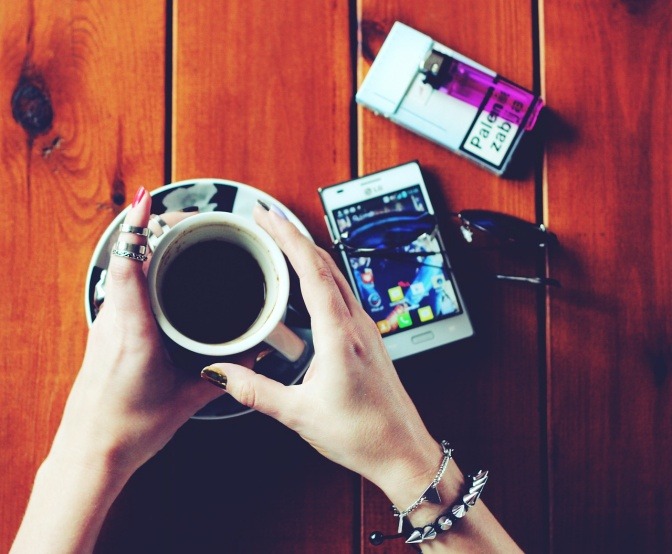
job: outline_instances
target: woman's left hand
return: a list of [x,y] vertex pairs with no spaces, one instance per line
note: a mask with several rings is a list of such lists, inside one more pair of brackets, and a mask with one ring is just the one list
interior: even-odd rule
[[[130,474],[149,459],[167,443],[180,426],[201,408],[221,393],[202,381],[198,375],[191,375],[174,367],[166,355],[149,303],[146,279],[141,262],[112,255],[109,264],[104,303],[90,330],[84,360],[67,402],[62,421],[53,445],[51,456],[65,456],[78,462],[105,461],[111,470]],[[125,220],[127,224],[145,228],[148,224],[151,199],[145,189],[140,189]],[[146,238],[123,232],[120,240],[144,244]],[[176,214],[162,216],[173,224],[188,214]]]
[[[146,278],[141,261],[111,255],[106,283],[105,300],[90,330],[84,359],[65,406],[64,413],[49,454],[38,471],[25,515],[12,548],[11,553],[92,552],[109,507],[135,470],[160,450],[189,418],[222,392],[202,381],[198,375],[192,375],[173,366],[166,354],[149,303]],[[141,187],[124,222],[139,227],[146,227],[149,221],[150,195]],[[120,241],[144,245],[146,237],[121,232]],[[165,214],[166,222],[173,223],[188,214]]]

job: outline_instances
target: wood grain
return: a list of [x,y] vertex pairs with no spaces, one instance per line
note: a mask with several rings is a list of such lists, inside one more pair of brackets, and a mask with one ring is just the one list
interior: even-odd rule
[[[160,183],[163,178],[164,3],[147,1],[134,8],[105,2],[74,3],[19,0],[0,4],[0,179],[1,184],[0,266],[0,347],[2,367],[0,442],[4,453],[0,459],[0,550],[7,551],[21,520],[35,471],[47,453],[69,389],[81,362],[86,335],[84,304],[85,277],[92,251],[101,233],[140,184]],[[129,19],[138,23],[133,27],[128,26]]]
[[[495,0],[490,2],[371,0],[298,3],[183,1],[130,3],[17,1],[0,3],[0,248],[0,361],[0,445],[0,550],[8,550],[24,510],[36,468],[45,457],[82,356],[86,334],[83,300],[87,265],[100,235],[141,184],[153,188],[168,181],[209,176],[240,181],[270,192],[297,214],[321,245],[328,243],[316,188],[414,159],[421,161],[438,212],[484,207],[547,223],[559,236],[561,247],[549,255],[548,267],[564,286],[545,295],[528,287],[492,283],[488,271],[530,274],[546,269],[539,255],[472,251],[463,247],[449,217],[442,216],[451,256],[477,329],[477,338],[398,362],[398,371],[434,436],[452,441],[461,469],[489,468],[492,476],[483,499],[526,552],[672,551],[672,489],[665,480],[665,462],[671,457],[672,269],[669,90],[672,86],[672,6],[663,0],[598,2]],[[377,489],[325,460],[279,424],[258,414],[220,422],[189,422],[163,451],[136,474],[111,510],[97,552],[408,552],[401,543],[376,550],[366,544],[369,531],[395,529],[388,502]],[[353,104],[354,93],[394,21],[401,20],[526,87],[534,86],[535,59],[540,59],[543,93],[552,111],[543,175],[533,169],[519,179],[502,179]]]
[[[493,474],[483,499],[523,548],[531,552],[543,551],[546,545],[545,494],[543,451],[543,407],[539,312],[541,299],[531,288],[491,283],[482,272],[486,268],[534,274],[534,255],[513,261],[492,252],[475,254],[459,248],[459,239],[447,215],[442,217],[467,306],[473,314],[477,337],[462,344],[450,345],[395,364],[434,437],[449,440],[456,448],[456,461],[466,473],[486,466]],[[360,34],[359,79],[363,78],[378,47],[396,19],[405,23],[531,89],[533,82],[533,45],[531,33],[534,23],[529,2],[489,2],[487,18],[470,1],[443,2],[426,0],[412,3],[393,1],[361,0],[359,19]],[[517,180],[500,179],[460,157],[360,108],[358,114],[360,174],[418,159],[425,172],[437,210],[443,213],[469,208],[495,209],[534,221],[537,199],[533,175]],[[396,528],[388,502],[375,487],[365,484],[362,506],[364,552],[378,552],[366,543],[368,532],[377,529],[392,533]],[[408,552],[408,547],[400,541],[385,548],[386,552]],[[525,518],[521,518],[520,506],[513,498],[525,498]]]
[[553,544],[558,552],[668,552],[672,550],[672,488],[664,477],[666,461],[672,456],[671,401],[672,337],[672,241],[669,225],[672,207],[670,194],[671,124],[668,97],[672,81],[672,6],[667,2],[567,2],[548,0],[544,3],[544,86],[549,103],[560,117],[555,139],[549,142],[545,185],[549,223],[559,232],[563,244],[562,255],[551,260],[551,268],[563,282],[563,291],[550,300],[550,414]]
[[[172,95],[172,180],[212,176],[240,181],[270,193],[299,216],[319,243],[326,244],[327,236],[316,188],[351,177],[351,106],[353,80],[348,3],[329,1],[272,4],[258,0],[242,3],[209,1],[175,2],[173,15],[174,67]],[[325,460],[279,424],[258,413],[216,423],[191,422],[175,439],[164,461],[172,470],[170,513],[166,530],[177,550],[275,553],[350,552],[354,547],[356,480],[353,475]]]
[[269,4],[259,0],[241,4],[210,1],[200,2],[175,2],[175,36],[172,163],[174,180],[203,176],[216,176],[246,183],[275,195],[301,218],[321,243],[328,239],[316,188],[348,179],[351,174],[351,107],[353,91],[353,76],[348,5],[342,2],[321,0],[306,4],[286,3]]

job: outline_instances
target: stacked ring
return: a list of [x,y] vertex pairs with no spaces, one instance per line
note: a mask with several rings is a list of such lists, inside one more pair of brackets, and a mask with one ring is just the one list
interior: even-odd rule
[[139,236],[148,237],[149,235],[149,229],[146,227],[142,227],[130,225],[123,223],[119,225],[120,233],[131,233]]
[[[117,240],[112,251],[113,255],[130,259],[136,261],[143,262],[147,260],[147,248],[145,245],[126,242],[121,240]],[[140,237],[148,237],[150,233],[148,228],[123,223],[119,225],[119,233],[126,233],[136,235]]]
[[147,247],[144,245],[134,244],[121,241],[117,241],[112,251],[112,254],[117,256],[127,258],[136,261],[143,262],[147,260]]

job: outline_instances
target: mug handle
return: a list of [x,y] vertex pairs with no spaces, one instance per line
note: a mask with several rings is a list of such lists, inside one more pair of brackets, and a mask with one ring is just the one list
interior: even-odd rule
[[290,362],[296,362],[303,354],[307,346],[304,340],[302,339],[282,322],[279,322],[273,331],[268,335],[264,341],[276,350]]

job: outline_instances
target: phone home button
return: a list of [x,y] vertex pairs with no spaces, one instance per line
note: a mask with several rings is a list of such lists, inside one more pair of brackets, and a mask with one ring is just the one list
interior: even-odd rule
[[417,344],[425,342],[433,339],[434,337],[435,336],[433,332],[429,331],[428,332],[422,333],[411,337],[411,340],[413,344]]

